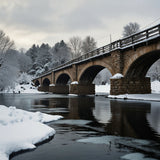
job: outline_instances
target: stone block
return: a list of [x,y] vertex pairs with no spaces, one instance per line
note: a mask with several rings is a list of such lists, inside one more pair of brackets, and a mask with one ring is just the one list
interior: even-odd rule
[[127,78],[124,77],[120,79],[113,79],[109,80],[111,81],[111,87],[110,94],[112,95],[127,94],[125,93],[132,94],[146,94],[151,93],[151,88],[150,79],[149,77],[141,78],[129,78],[131,79]]

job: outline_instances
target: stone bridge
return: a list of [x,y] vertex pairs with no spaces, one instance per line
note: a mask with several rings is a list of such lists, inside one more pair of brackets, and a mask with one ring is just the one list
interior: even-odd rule
[[157,61],[160,57],[160,24],[153,27],[137,33],[123,39],[113,42],[112,43],[89,52],[81,56],[66,63],[51,70],[34,79],[33,80],[34,84],[39,87],[39,91],[53,92],[51,93],[74,94],[95,94],[95,87],[92,83],[97,74],[103,69],[106,68],[109,70],[112,75],[119,73],[123,75],[123,77],[115,79],[116,78],[110,79],[111,86],[110,90],[110,94],[113,95],[129,93],[130,94],[136,94],[151,93],[150,79],[149,77],[145,77],[147,72],[153,63]]

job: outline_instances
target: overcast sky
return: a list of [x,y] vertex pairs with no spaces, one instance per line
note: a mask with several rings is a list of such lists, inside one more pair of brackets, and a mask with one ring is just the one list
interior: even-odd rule
[[[108,44],[110,40],[110,33],[113,41],[118,39],[122,37],[123,26],[131,22],[135,22],[139,23],[142,28],[160,23],[160,0],[0,0],[0,29],[4,31],[11,39],[15,41],[17,49],[22,48],[28,49],[30,47],[34,44],[48,43],[52,46],[57,42],[63,39],[67,43],[71,37],[75,36],[79,36],[83,38],[89,35],[95,38],[99,47]],[[155,22],[153,21],[158,20]]]

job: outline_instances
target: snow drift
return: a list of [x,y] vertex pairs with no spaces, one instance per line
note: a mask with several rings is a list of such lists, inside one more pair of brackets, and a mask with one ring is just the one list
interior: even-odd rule
[[16,107],[8,107],[1,105],[0,106],[0,114],[1,112],[0,119],[0,159],[3,160],[8,160],[11,153],[16,152],[21,150],[30,149],[36,148],[35,144],[43,141],[47,139],[55,134],[55,130],[47,125],[43,124],[44,123],[60,119],[63,116],[55,116],[49,115],[39,112],[34,112],[36,113],[31,112],[23,111],[25,110],[16,109]]

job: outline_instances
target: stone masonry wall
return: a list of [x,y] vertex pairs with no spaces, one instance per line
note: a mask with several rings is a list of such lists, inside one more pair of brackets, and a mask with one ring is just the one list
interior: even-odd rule
[[127,94],[125,93],[132,94],[146,94],[151,93],[151,89],[150,78],[148,77],[144,77],[146,78],[134,78],[130,79],[126,78],[116,79],[112,79],[110,80],[111,84],[111,88],[110,93],[112,95]]
[[70,87],[69,93],[72,94],[84,95],[89,94],[95,94],[95,85],[93,84],[86,85],[76,84],[71,84]]
[[69,94],[69,86],[67,85],[58,85],[54,86],[49,86],[49,92],[55,93],[58,94]]
[[49,86],[40,86],[39,88],[38,86],[38,91],[47,92],[49,92]]

